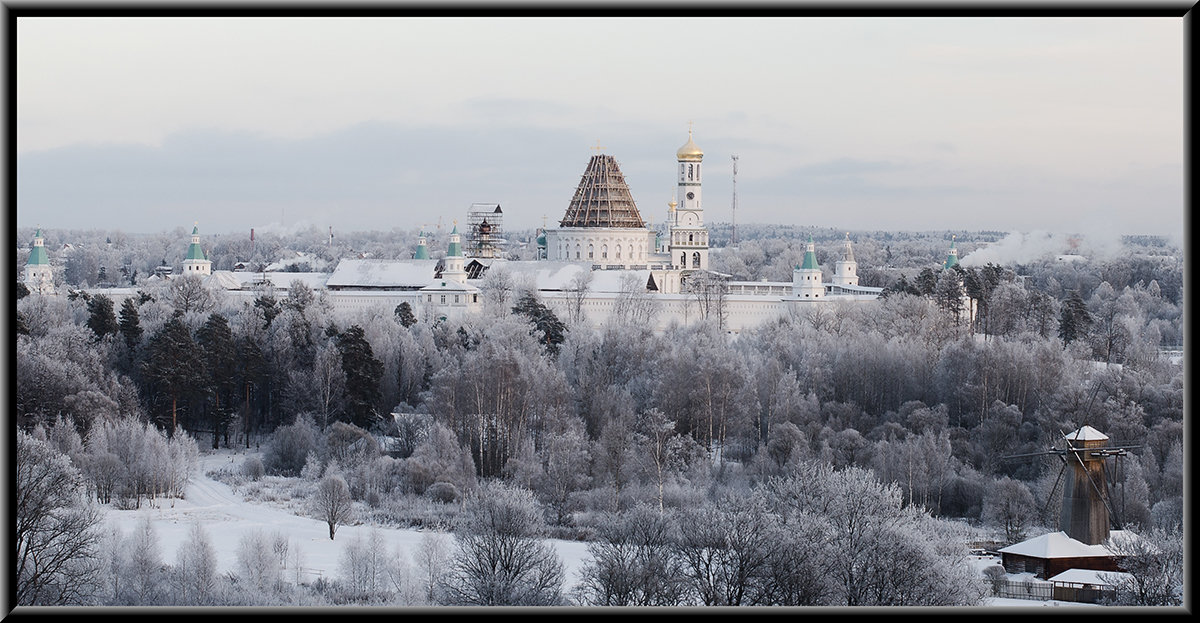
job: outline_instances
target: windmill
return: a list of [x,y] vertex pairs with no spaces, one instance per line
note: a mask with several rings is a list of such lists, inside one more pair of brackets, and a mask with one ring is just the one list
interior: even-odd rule
[[1052,501],[1061,485],[1063,489],[1059,529],[1075,540],[1091,545],[1102,543],[1108,538],[1113,525],[1120,526],[1120,518],[1113,509],[1108,483],[1115,474],[1110,471],[1108,459],[1117,458],[1116,471],[1120,469],[1119,463],[1129,450],[1141,446],[1108,446],[1108,436],[1085,424],[1075,431],[1062,435],[1063,447],[1052,447],[1047,451],[1007,456],[1007,459],[1054,455],[1059,457],[1062,464],[1046,503]]

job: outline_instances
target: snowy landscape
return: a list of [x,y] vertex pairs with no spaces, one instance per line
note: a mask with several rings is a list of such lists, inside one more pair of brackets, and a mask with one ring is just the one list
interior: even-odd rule
[[[132,532],[148,518],[159,540],[163,561],[175,560],[194,523],[206,528],[217,556],[217,567],[221,573],[236,572],[238,567],[235,553],[242,535],[256,531],[284,535],[292,552],[299,552],[300,570],[284,568],[281,572],[291,580],[309,583],[321,578],[337,578],[342,546],[348,541],[367,538],[370,531],[375,530],[381,535],[387,551],[403,560],[418,549],[426,531],[357,525],[346,526],[338,531],[339,540],[329,540],[325,523],[280,506],[248,502],[228,486],[202,474],[236,465],[254,453],[232,450],[202,454],[198,463],[198,473],[189,484],[187,500],[156,501],[151,508],[132,510],[108,510],[105,520],[124,533]],[[587,555],[586,542],[550,540],[565,565],[568,591],[578,580],[580,566]],[[982,605],[999,607],[1078,606],[1082,604],[1050,600],[1028,600],[991,597]],[[973,567],[982,575],[984,568],[999,564],[998,558],[991,554],[971,557]],[[1029,580],[1028,574],[1013,574],[1014,581]],[[451,538],[448,533],[435,533]],[[411,567],[411,559],[404,563]]]
[[50,15],[10,6],[16,103],[11,415],[15,563],[0,615],[212,608],[314,609],[337,616],[365,608],[457,614],[460,608],[520,607],[561,614],[609,608],[682,608],[809,613],[843,609],[1110,614],[1131,607],[1186,611],[1186,341],[1185,34],[1182,14],[1029,17],[829,16],[661,17],[348,15]]

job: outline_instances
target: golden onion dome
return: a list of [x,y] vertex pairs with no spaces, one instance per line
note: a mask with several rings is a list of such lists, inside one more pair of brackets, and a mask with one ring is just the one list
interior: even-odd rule
[[703,152],[694,142],[692,138],[691,131],[689,131],[689,137],[688,142],[677,151],[677,160],[684,161],[700,161],[703,157]]

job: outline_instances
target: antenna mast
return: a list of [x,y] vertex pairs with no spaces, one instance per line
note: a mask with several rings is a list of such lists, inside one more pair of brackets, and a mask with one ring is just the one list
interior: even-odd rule
[[736,183],[738,157],[736,154],[731,156],[733,163],[733,188],[731,214],[732,228],[731,241],[731,245],[736,246],[737,242],[736,223],[737,194]]

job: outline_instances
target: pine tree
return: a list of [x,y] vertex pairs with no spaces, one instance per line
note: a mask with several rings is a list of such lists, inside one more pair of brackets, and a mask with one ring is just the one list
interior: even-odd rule
[[250,448],[250,434],[253,429],[254,415],[255,410],[252,405],[252,396],[264,385],[267,368],[267,363],[264,353],[256,341],[249,337],[245,337],[238,343],[237,356],[237,376],[243,395],[243,421],[246,447]]
[[401,325],[407,328],[415,324],[417,320],[409,303],[406,301],[400,303],[395,309],[395,314]]
[[228,427],[232,402],[229,396],[232,392],[236,370],[237,355],[232,333],[227,319],[221,314],[213,313],[197,333],[197,339],[208,373],[208,385],[212,392],[214,403],[210,413],[213,435],[212,448],[217,449],[219,437],[224,434],[228,446]]
[[98,341],[108,335],[117,333],[120,329],[118,322],[113,310],[113,302],[108,296],[98,295],[88,300],[87,305],[90,315],[86,325],[93,331]]
[[363,428],[369,428],[377,416],[376,406],[381,397],[380,382],[383,372],[383,364],[374,357],[370,343],[366,340],[364,331],[359,325],[353,325],[340,334],[337,339],[339,349],[342,356],[342,368],[345,375],[345,390],[347,401],[345,412],[350,422]]
[[532,292],[526,291],[517,300],[512,312],[526,317],[533,323],[534,329],[531,333],[540,332],[542,336],[542,341],[547,351],[553,354],[557,354],[560,344],[564,341],[566,328],[553,311],[540,301]]
[[149,347],[149,356],[143,365],[146,376],[152,385],[154,392],[159,393],[170,400],[171,427],[170,432],[173,437],[178,424],[177,409],[179,399],[194,390],[196,383],[204,377],[204,362],[189,331],[182,321],[180,313],[176,313],[151,340]]
[[264,327],[268,328],[274,319],[281,311],[275,299],[271,296],[267,295],[263,295],[255,299],[254,306],[262,311],[264,319]]
[[140,325],[140,320],[138,308],[138,301],[132,298],[128,298],[123,301],[120,312],[119,327],[128,348],[131,352],[139,345],[143,331]]
[[1060,312],[1059,335],[1065,346],[1075,340],[1086,336],[1093,320],[1078,290],[1073,290],[1062,304]]

